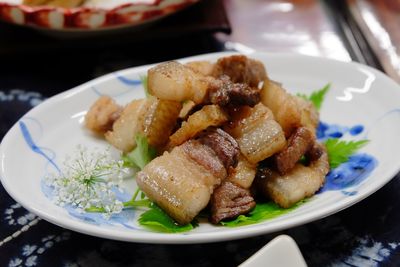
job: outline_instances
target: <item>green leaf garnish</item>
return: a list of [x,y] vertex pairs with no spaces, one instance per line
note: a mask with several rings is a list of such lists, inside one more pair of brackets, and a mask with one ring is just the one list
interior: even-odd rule
[[160,232],[169,233],[175,233],[189,231],[196,227],[198,223],[194,222],[184,225],[179,225],[160,208],[156,204],[152,203],[149,210],[143,213],[138,220],[139,224],[152,230]]
[[150,92],[149,94],[148,85],[148,79],[147,75],[142,75],[144,76],[140,76],[140,78],[145,94],[147,98],[151,96]]
[[297,203],[291,207],[286,209],[279,207],[276,203],[272,202],[262,203],[257,203],[255,208],[251,212],[246,215],[239,215],[236,219],[229,221],[221,221],[220,223],[225,226],[231,227],[235,227],[253,224],[258,223],[265,220],[272,219],[279,216],[287,213],[297,208],[308,200],[302,200]]
[[123,161],[125,166],[133,167],[138,168],[141,170],[153,159],[156,157],[156,150],[153,148],[149,146],[147,139],[144,135],[138,133],[135,137],[136,143],[136,147],[130,152],[122,156]]
[[319,110],[320,110],[326,94],[329,90],[332,84],[328,83],[322,89],[312,92],[311,95],[308,96],[304,94],[297,94],[297,96],[301,97],[306,100],[311,101],[318,111]]
[[341,164],[348,161],[350,156],[353,154],[369,142],[369,140],[351,141],[342,141],[337,138],[330,138],[325,141],[325,146],[326,146],[329,159],[329,163],[331,168],[335,168],[339,166]]

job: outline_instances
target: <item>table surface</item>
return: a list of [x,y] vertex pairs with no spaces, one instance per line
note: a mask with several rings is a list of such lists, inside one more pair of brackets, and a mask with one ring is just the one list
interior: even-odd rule
[[[155,25],[146,31],[158,32],[157,37],[145,32],[143,40],[137,40],[135,32],[128,36],[104,37],[103,43],[99,46],[99,40],[63,40],[53,39],[31,30],[0,23],[0,139],[23,114],[46,98],[99,76],[119,69],[204,53],[228,50],[243,52],[255,50],[274,52],[288,52],[327,57],[344,61],[357,60],[356,56],[364,51],[355,51],[345,31],[337,21],[334,7],[322,1],[313,0],[271,1],[256,0],[252,1],[231,0],[217,1],[205,1],[163,22],[168,26]],[[397,266],[400,261],[400,203],[397,198],[400,187],[400,174],[395,178],[376,193],[354,206],[323,219],[277,233],[233,241],[208,244],[184,245],[161,245],[128,243],[102,239],[73,232],[48,223],[27,211],[17,203],[0,187],[0,266],[225,266],[237,266],[276,236],[283,233],[290,235],[298,244],[309,266]],[[181,21],[189,20],[193,28],[180,29]],[[212,13],[212,20],[204,18]],[[209,13],[209,7],[218,12]]]

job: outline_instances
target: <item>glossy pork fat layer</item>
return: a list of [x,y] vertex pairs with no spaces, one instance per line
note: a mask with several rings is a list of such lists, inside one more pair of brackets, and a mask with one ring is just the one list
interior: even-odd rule
[[157,148],[161,147],[166,144],[178,118],[181,107],[180,102],[165,100],[161,100],[154,97],[151,97],[146,99],[134,100],[125,107],[119,117],[114,123],[111,130],[105,133],[105,139],[115,147],[125,152],[131,151],[136,145],[134,136],[138,134],[142,134],[147,137],[149,144],[154,147]]
[[260,103],[255,106],[255,107],[247,109],[237,113],[239,118],[233,118],[232,122],[229,126],[225,128],[238,142],[241,152],[244,156],[251,164],[255,164],[269,157],[283,149],[286,143],[286,140],[284,134],[280,125],[274,120],[272,112],[266,107]]
[[209,89],[214,86],[215,79],[197,72],[189,67],[174,61],[162,63],[152,68],[148,72],[148,85],[149,93],[161,99],[177,101],[181,102],[184,101],[191,100],[197,104],[202,103],[207,96]]
[[294,95],[289,94],[279,83],[266,79],[260,94],[261,94],[261,102],[273,112],[276,120],[282,127],[286,137],[289,137],[297,127],[306,126],[314,135],[319,121],[319,113],[312,103]]

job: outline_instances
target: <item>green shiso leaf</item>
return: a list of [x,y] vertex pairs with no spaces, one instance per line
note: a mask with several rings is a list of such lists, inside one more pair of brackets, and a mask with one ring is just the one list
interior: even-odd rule
[[330,82],[323,87],[323,88],[313,92],[308,96],[304,94],[298,94],[296,95],[303,98],[303,99],[311,101],[318,111],[320,109],[324,100],[325,96],[329,90],[331,86]]
[[337,138],[330,138],[325,141],[325,146],[326,146],[329,159],[329,163],[331,168],[335,168],[339,166],[341,164],[348,161],[350,156],[356,152],[365,145],[369,142],[369,140],[351,141],[344,141],[340,140]]
[[189,231],[196,227],[197,223],[195,220],[191,223],[184,225],[179,225],[160,208],[156,204],[152,203],[149,210],[143,213],[138,220],[139,224],[154,231],[168,233],[176,233]]
[[251,212],[246,215],[239,215],[236,219],[229,221],[222,221],[221,224],[225,226],[231,227],[235,227],[253,224],[258,223],[265,220],[272,219],[279,216],[287,213],[297,208],[301,205],[308,200],[302,200],[297,203],[291,207],[286,209],[279,207],[276,203],[272,202],[262,203],[257,203],[255,208]]
[[147,98],[151,96],[150,92],[149,94],[148,85],[148,79],[147,75],[142,75],[144,76],[140,76],[140,78],[145,94]]
[[149,146],[147,139],[144,135],[140,134],[137,134],[135,138],[136,142],[136,147],[130,152],[122,156],[123,161],[125,166],[130,167],[138,168],[141,170],[153,159],[156,157],[156,150],[153,148]]

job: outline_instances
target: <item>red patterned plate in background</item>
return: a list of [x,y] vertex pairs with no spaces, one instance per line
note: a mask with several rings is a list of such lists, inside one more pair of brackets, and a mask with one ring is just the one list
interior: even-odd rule
[[23,0],[0,0],[0,19],[12,23],[57,31],[96,31],[100,30],[121,28],[129,26],[137,26],[167,16],[199,1],[200,0],[87,0],[84,5],[76,8],[64,8],[45,6],[37,6],[33,7],[22,4]]

